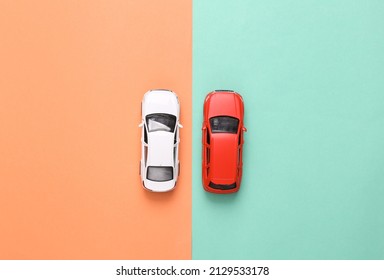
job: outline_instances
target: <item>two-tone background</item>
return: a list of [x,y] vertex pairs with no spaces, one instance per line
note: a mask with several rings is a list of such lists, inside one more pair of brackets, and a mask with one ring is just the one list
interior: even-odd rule
[[[87,1],[0,1],[0,259],[384,259],[384,1],[235,1],[203,0]],[[239,193],[231,195],[215,195],[204,192],[201,183],[201,136],[202,106],[206,93],[217,88],[230,88],[242,94],[245,104],[245,124],[248,130],[245,136],[243,182]],[[140,153],[140,102],[143,94],[151,88],[170,88],[178,94],[181,104],[181,176],[175,191],[165,194],[149,193],[142,189],[138,173]]]

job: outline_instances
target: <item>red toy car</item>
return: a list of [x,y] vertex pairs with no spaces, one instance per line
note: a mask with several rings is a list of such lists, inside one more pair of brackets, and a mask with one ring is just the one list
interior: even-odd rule
[[242,161],[243,133],[246,129],[243,124],[244,112],[244,104],[241,95],[231,90],[215,90],[207,95],[204,104],[203,136],[202,140],[203,148],[202,174],[203,182],[203,186],[206,191],[220,194],[237,192],[239,190],[242,176]]

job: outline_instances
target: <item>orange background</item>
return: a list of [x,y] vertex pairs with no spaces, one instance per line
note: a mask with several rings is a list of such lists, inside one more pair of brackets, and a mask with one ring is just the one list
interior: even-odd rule
[[[192,64],[191,35],[192,4],[190,0],[134,1],[0,1],[0,236],[0,259],[191,259],[191,68]],[[143,94],[151,88],[170,88],[178,94],[181,105],[181,148],[180,152],[181,174],[177,187],[173,192],[164,194],[150,193],[142,189],[138,172],[140,155],[140,104]]]

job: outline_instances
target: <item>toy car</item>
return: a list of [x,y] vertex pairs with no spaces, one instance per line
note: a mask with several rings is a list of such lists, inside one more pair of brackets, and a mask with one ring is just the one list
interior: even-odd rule
[[156,89],[146,92],[143,98],[141,110],[142,114],[142,121],[139,126],[142,128],[141,142],[141,149],[140,172],[142,183],[145,189],[155,192],[166,192],[171,190],[175,187],[180,171],[180,165],[178,156],[179,150],[179,128],[183,126],[179,123],[180,107],[178,98],[174,92],[162,89]]
[[204,118],[202,128],[202,146],[203,150],[202,155],[202,172],[203,186],[206,191],[220,194],[237,192],[240,187],[242,176],[242,150],[244,141],[243,134],[246,130],[243,123],[244,113],[244,104],[241,95],[231,90],[215,90],[206,96],[204,104]]

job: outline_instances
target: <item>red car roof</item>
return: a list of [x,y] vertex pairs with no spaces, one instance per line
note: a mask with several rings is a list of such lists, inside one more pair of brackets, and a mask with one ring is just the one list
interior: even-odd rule
[[214,133],[211,137],[211,148],[210,163],[211,161],[210,170],[210,175],[211,181],[217,184],[231,184],[236,182],[237,166],[237,156],[238,138],[236,134],[220,133]]

